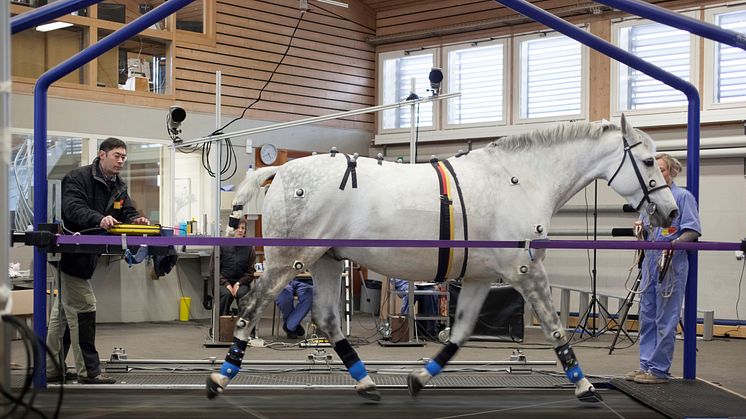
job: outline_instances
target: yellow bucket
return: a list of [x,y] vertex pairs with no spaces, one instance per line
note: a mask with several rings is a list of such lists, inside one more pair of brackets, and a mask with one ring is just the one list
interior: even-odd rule
[[191,297],[184,297],[180,298],[179,320],[184,322],[189,321],[189,315],[191,303]]

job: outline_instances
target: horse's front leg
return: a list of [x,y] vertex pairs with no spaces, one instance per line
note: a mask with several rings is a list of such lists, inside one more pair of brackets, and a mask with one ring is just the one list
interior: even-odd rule
[[476,324],[479,314],[490,289],[491,281],[465,280],[459,295],[454,323],[451,332],[450,340],[435,357],[428,362],[425,367],[414,370],[408,375],[408,389],[411,396],[416,397],[425,385],[435,376],[439,374],[451,358],[455,355],[458,350],[470,337]]
[[568,342],[566,334],[551,300],[551,296],[546,273],[541,263],[536,263],[531,266],[527,272],[519,274],[512,285],[521,292],[525,299],[533,308],[540,320],[543,331],[552,343],[565,373],[569,380],[576,385],[575,394],[579,400],[589,402],[596,402],[603,399],[595,388],[584,376],[573,350]]
[[269,266],[260,279],[254,281],[254,285],[249,293],[245,296],[246,303],[236,323],[233,341],[219,372],[210,374],[206,381],[207,397],[211,399],[219,395],[239,372],[248,343],[250,332],[258,323],[262,312],[268,303],[273,302],[280,292],[294,276],[296,272],[293,268],[288,266],[282,267]]
[[381,398],[375,384],[369,376],[365,366],[342,332],[340,323],[339,308],[340,284],[340,276],[342,272],[342,263],[329,256],[325,255],[313,264],[310,268],[314,283],[314,296],[312,314],[314,322],[333,343],[335,351],[343,362],[349,373],[356,382],[356,393],[367,400],[379,401]]

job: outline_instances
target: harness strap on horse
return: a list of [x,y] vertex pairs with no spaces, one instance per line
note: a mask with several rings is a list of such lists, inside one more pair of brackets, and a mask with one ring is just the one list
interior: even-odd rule
[[[444,160],[443,164],[448,170],[451,174],[454,180],[461,207],[462,212],[463,228],[463,240],[468,240],[468,233],[467,212],[466,210],[462,192],[458,178],[451,164],[448,160]],[[469,248],[464,248],[464,253],[462,267],[458,279],[462,279],[465,274],[467,266]]]
[[344,154],[347,160],[348,165],[341,182],[340,187],[339,185],[340,190],[344,190],[349,177],[351,174],[352,182],[352,188],[357,188],[356,165],[356,157],[351,158],[348,154]]
[[[450,190],[447,170],[442,162],[438,162],[437,159],[432,159],[431,163],[436,172],[439,183],[440,207],[439,240],[453,240],[454,236],[453,217],[453,203],[450,194]],[[434,279],[435,282],[444,282],[453,258],[453,248],[439,248],[438,255],[438,266],[436,275]]]

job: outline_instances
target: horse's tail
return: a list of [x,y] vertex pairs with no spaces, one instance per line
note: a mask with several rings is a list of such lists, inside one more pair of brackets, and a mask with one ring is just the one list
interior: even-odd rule
[[243,216],[243,211],[245,206],[256,199],[258,194],[265,192],[265,188],[262,188],[262,183],[274,177],[281,166],[270,166],[247,172],[246,177],[237,189],[236,195],[232,202],[233,210],[229,222],[229,232],[238,227],[238,222]]

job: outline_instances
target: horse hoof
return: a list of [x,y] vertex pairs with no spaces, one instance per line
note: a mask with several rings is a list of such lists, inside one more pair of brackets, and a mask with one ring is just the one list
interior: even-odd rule
[[224,388],[224,384],[221,384],[221,382],[228,378],[216,373],[214,373],[207,377],[206,382],[206,394],[208,399],[213,399],[223,392]]
[[408,376],[407,381],[408,390],[410,395],[413,399],[417,397],[420,392],[424,387],[424,383],[421,378],[421,374],[416,371],[412,371]]
[[378,390],[374,387],[356,389],[357,394],[361,397],[365,399],[377,402],[381,400],[381,396]]
[[588,390],[576,396],[580,401],[585,402],[593,403],[602,401],[603,399],[599,393],[597,392],[595,388],[591,386]]

